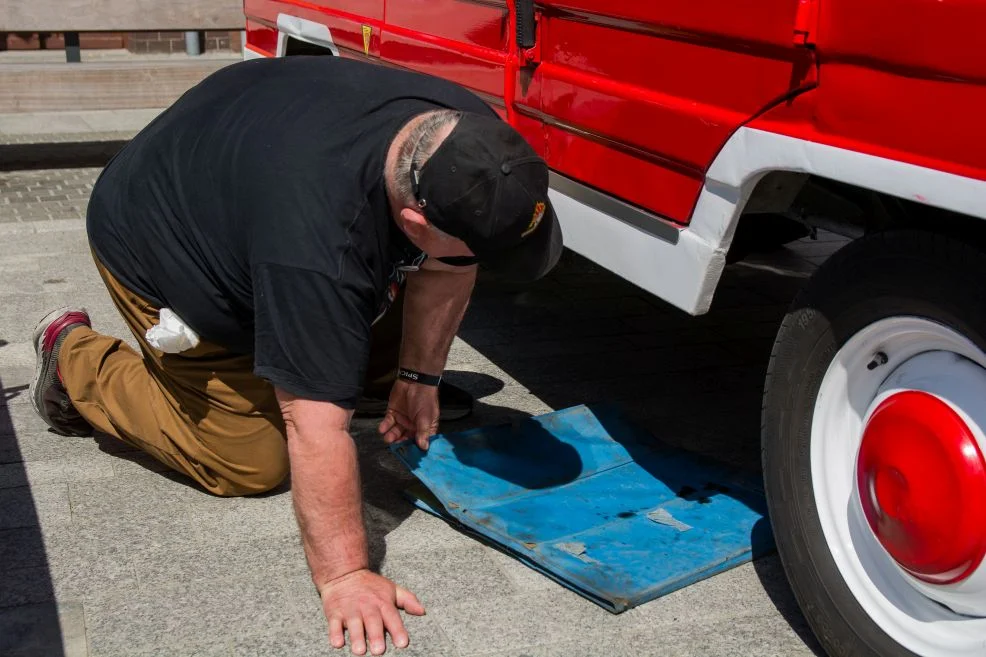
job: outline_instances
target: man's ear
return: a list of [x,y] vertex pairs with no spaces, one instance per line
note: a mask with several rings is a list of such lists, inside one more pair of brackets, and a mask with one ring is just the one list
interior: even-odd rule
[[411,238],[420,238],[426,235],[428,228],[428,222],[424,215],[416,210],[405,207],[400,211],[401,226],[402,230]]

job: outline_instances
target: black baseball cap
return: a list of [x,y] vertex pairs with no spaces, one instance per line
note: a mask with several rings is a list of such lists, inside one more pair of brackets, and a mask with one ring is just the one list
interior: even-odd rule
[[555,267],[563,248],[561,228],[548,197],[548,167],[519,133],[499,118],[464,112],[455,128],[419,170],[411,169],[412,188],[424,216],[440,230],[465,242],[483,265],[517,281],[534,281]]

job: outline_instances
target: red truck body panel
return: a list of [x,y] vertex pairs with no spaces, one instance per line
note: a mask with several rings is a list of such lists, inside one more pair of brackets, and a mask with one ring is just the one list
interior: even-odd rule
[[[277,16],[283,13],[326,24],[343,56],[367,57],[452,79],[482,94],[521,130],[556,171],[684,225],[689,220],[708,167],[731,134],[743,124],[986,180],[986,58],[981,55],[978,30],[986,20],[986,3],[975,0],[713,0],[698,3],[640,2],[633,0],[547,0],[539,5],[537,60],[522,68],[513,38],[512,3],[495,0],[246,0],[248,44],[274,55]],[[369,48],[364,48],[363,25],[371,29]]]
[[986,20],[986,4],[977,0],[821,0],[817,39],[821,82],[816,90],[778,108],[753,123],[755,127],[982,180],[986,180],[986,58],[982,55],[980,29]]
[[541,115],[547,127],[547,160],[553,169],[681,223],[688,221],[709,166],[730,134],[758,113],[814,81],[813,53],[792,42],[797,0],[685,3],[600,2],[593,0],[546,2],[542,22]]

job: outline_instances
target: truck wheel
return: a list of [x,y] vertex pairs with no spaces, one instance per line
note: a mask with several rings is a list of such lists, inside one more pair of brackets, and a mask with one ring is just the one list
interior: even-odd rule
[[825,263],[794,302],[777,335],[767,376],[762,419],[763,465],[768,502],[778,550],[797,600],[823,646],[831,656],[933,656],[968,657],[986,654],[986,437],[986,253],[982,248],[931,232],[904,230],[871,235],[850,244]]

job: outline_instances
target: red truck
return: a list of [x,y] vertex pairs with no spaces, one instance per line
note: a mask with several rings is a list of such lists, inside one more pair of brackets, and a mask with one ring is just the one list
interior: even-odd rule
[[689,313],[703,314],[709,307],[738,229],[775,243],[820,227],[854,239],[816,272],[793,303],[777,334],[765,387],[762,422],[763,471],[778,550],[795,595],[821,643],[832,656],[903,655],[966,657],[986,654],[986,289],[986,94],[986,56],[979,41],[986,16],[984,0],[317,0],[245,0],[248,58],[320,54],[355,58],[430,73],[459,83],[477,93],[523,134],[551,167],[551,195],[570,248]]

